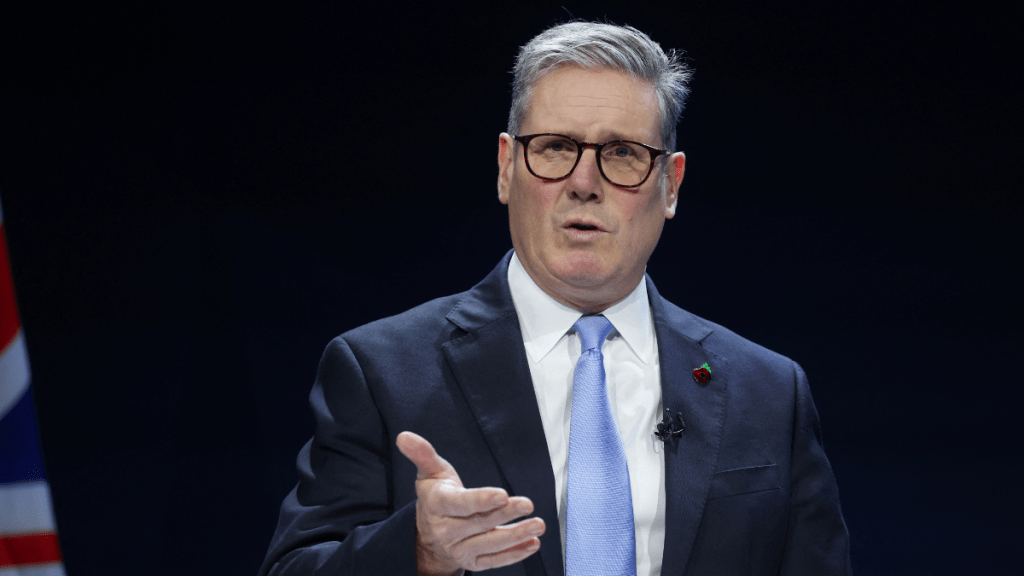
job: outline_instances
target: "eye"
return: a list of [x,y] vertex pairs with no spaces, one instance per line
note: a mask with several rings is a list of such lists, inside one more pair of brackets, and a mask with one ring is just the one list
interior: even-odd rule
[[554,138],[549,140],[545,140],[542,144],[544,151],[556,153],[571,152],[575,153],[575,146],[572,141],[560,138]]
[[639,157],[640,151],[636,145],[628,142],[614,142],[606,145],[602,151],[603,156],[609,159],[613,159],[617,160],[624,159],[635,159]]

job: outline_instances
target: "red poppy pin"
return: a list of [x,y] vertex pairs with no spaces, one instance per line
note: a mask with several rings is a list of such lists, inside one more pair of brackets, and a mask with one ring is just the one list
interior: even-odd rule
[[701,384],[705,384],[709,382],[711,378],[711,373],[709,365],[705,362],[701,367],[694,369],[693,373],[693,377],[696,382]]

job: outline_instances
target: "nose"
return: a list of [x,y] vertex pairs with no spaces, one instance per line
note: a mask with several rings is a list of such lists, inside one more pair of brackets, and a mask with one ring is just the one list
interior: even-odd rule
[[[603,179],[599,171],[597,155],[598,151],[597,146],[585,145],[582,155],[568,181],[569,186],[568,193],[572,198],[577,198],[583,201],[595,201],[600,202],[603,198]],[[592,149],[593,153],[588,148]]]

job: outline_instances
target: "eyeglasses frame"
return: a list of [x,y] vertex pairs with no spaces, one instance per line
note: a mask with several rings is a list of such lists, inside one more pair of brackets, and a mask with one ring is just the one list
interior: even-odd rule
[[[513,139],[523,145],[525,163],[528,170],[532,175],[546,182],[553,183],[562,181],[570,177],[578,165],[584,151],[588,148],[594,148],[596,161],[600,173],[605,180],[617,187],[630,189],[642,186],[648,179],[653,171],[654,166],[658,157],[667,153],[668,149],[660,149],[638,142],[626,140],[614,140],[603,143],[591,143],[578,141],[570,136],[554,133],[539,133],[529,135],[513,136]],[[555,179],[543,177],[535,173],[530,165],[527,149],[530,141],[539,136],[555,136],[565,138],[577,145],[577,158],[573,166],[565,176]],[[599,151],[605,146],[617,143],[626,143],[638,145],[650,152],[650,163],[647,173],[639,183],[634,185],[622,185],[614,182],[604,173]]]

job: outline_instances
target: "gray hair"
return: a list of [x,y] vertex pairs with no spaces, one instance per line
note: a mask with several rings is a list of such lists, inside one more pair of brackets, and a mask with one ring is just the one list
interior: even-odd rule
[[648,81],[655,89],[659,103],[662,146],[674,152],[676,141],[676,126],[680,117],[688,90],[686,85],[693,72],[681,60],[681,53],[673,50],[666,54],[659,45],[634,27],[592,22],[575,21],[548,28],[520,49],[513,71],[512,104],[507,133],[517,136],[524,121],[534,85],[544,74],[558,67],[571,66],[592,69],[608,68]]

